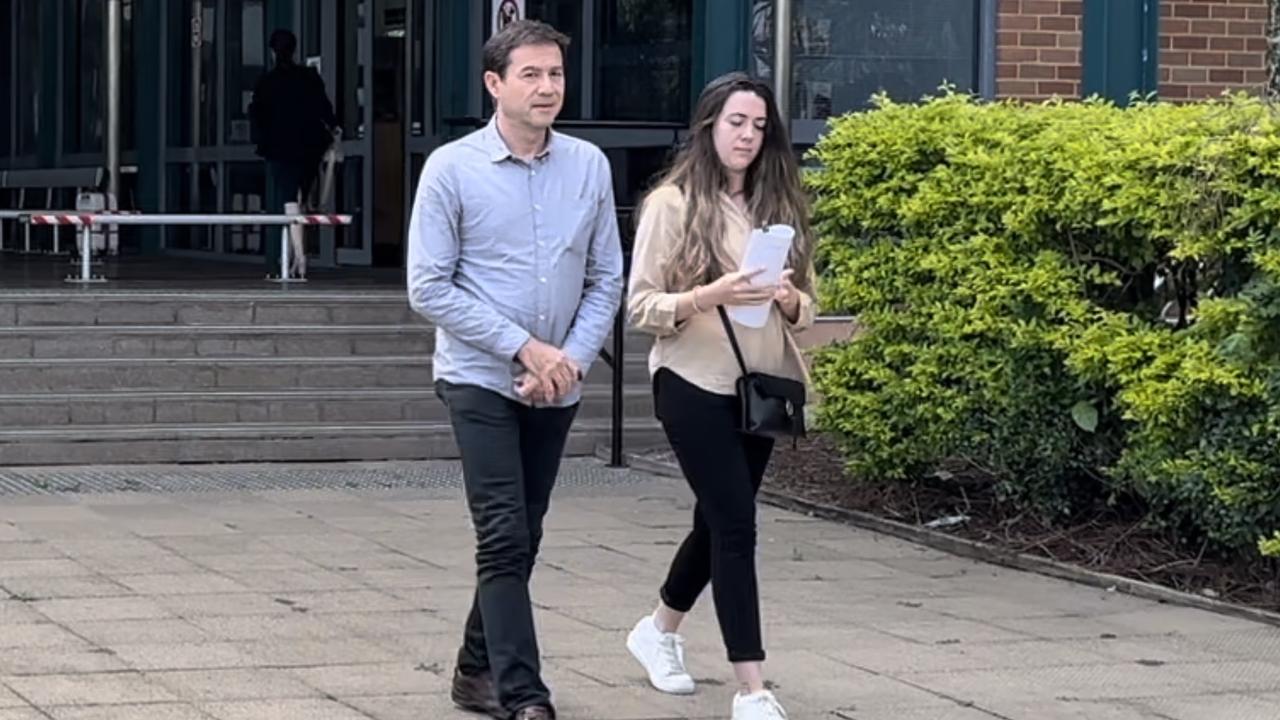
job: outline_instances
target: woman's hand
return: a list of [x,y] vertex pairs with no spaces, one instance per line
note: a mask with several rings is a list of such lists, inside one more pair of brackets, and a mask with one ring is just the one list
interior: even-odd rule
[[786,269],[781,274],[773,299],[777,303],[788,321],[794,323],[798,320],[800,309],[800,293],[791,280],[794,274],[794,270]]
[[719,305],[731,306],[738,305],[758,305],[769,301],[774,298],[779,288],[774,285],[754,285],[751,281],[762,272],[764,268],[727,273],[709,285],[695,289],[696,304],[699,309],[706,310]]

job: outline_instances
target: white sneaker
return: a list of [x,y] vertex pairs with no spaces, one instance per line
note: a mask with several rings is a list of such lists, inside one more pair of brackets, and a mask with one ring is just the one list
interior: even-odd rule
[[767,690],[748,695],[740,693],[735,696],[733,704],[732,720],[787,720],[787,714],[771,692]]
[[627,648],[647,672],[650,683],[660,691],[671,694],[692,694],[695,690],[695,682],[686,669],[684,663],[683,638],[674,633],[665,633],[659,630],[652,615],[641,619],[627,637]]

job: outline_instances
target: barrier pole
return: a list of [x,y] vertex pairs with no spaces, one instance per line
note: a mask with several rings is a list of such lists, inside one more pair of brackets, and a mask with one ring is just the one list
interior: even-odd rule
[[91,274],[91,262],[90,258],[92,247],[92,223],[84,223],[81,232],[82,243],[80,269],[80,277],[68,276],[66,282],[87,284],[92,283],[106,283],[105,277],[100,276],[95,278]]

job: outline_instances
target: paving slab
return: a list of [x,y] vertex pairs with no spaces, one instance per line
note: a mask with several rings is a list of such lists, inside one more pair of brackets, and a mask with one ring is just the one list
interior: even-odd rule
[[[23,477],[52,479],[46,487],[73,487],[58,475],[93,476],[107,489],[136,474],[150,479],[147,492],[3,495],[0,504],[0,720],[329,720],[474,719],[452,708],[447,690],[461,627],[473,594],[474,552],[456,464],[360,463],[330,466],[289,466],[27,469]],[[858,529],[767,507],[761,509],[759,563],[769,677],[793,718],[823,720],[1244,720],[1280,718],[1280,628],[1127,596],[964,559]],[[687,530],[693,499],[680,482],[572,459],[554,501],[532,587],[547,679],[564,720],[726,720],[734,687],[708,591],[685,623],[686,652],[700,691],[689,698],[654,693],[623,647],[625,633],[653,605],[669,559]]]

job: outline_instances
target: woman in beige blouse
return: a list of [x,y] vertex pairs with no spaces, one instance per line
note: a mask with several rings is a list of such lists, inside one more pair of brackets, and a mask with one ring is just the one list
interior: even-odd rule
[[[756,498],[772,449],[772,440],[736,431],[735,381],[741,373],[716,306],[770,304],[768,320],[761,329],[733,324],[749,370],[807,381],[805,366],[792,334],[813,323],[811,243],[806,204],[794,151],[768,86],[741,73],[731,73],[710,83],[699,98],[688,142],[642,205],[631,272],[628,317],[633,326],[657,336],[650,358],[658,417],[697,500],[692,529],[675,555],[654,613],[639,620],[626,643],[658,690],[679,694],[693,693],[694,681],[684,667],[683,639],[675,633],[707,583],[711,583],[716,611],[730,662],[742,687],[734,699],[732,720],[780,720],[787,715],[765,686],[756,567]],[[797,230],[787,267],[776,286],[752,282],[761,269],[740,267],[751,228],[783,223]]]

